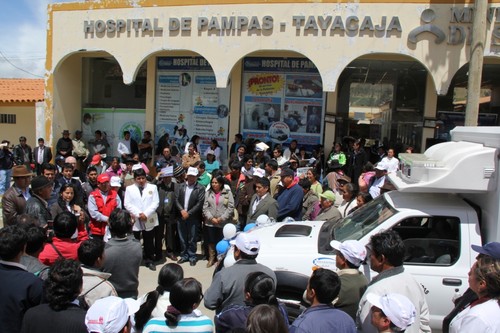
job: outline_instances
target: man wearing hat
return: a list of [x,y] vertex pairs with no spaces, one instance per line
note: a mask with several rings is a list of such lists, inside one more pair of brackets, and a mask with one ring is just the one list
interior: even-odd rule
[[47,201],[50,199],[54,183],[44,176],[37,176],[31,180],[31,190],[33,195],[28,199],[26,205],[25,209],[25,213],[37,218],[38,222],[41,227],[46,227],[48,223],[52,221],[52,216],[48,207]]
[[176,166],[178,167],[174,167],[173,175],[174,179],[174,180],[177,184],[181,184],[185,182],[186,180],[186,176],[184,168],[180,165]]
[[50,147],[45,146],[44,141],[42,137],[38,138],[38,146],[34,148],[33,153],[33,159],[35,167],[35,171],[37,175],[41,175],[42,173],[42,165],[45,163],[49,163],[52,159],[52,152]]
[[340,212],[334,205],[336,199],[335,194],[329,190],[319,194],[320,200],[320,206],[321,208],[318,215],[317,214],[316,220],[321,221],[338,222],[342,217]]
[[384,184],[385,182],[387,171],[387,167],[384,163],[380,162],[375,166],[375,175],[371,178],[369,188],[369,192],[371,196],[375,199],[377,197],[381,194],[381,188]]
[[13,186],[7,189],[2,198],[2,207],[3,221],[5,226],[15,224],[17,216],[24,213],[27,200],[31,197],[31,192],[29,189],[32,174],[25,165],[17,165],[12,168],[12,174],[14,181]]
[[105,173],[108,167],[108,166],[102,159],[100,155],[101,154],[94,154],[92,157],[90,164],[90,166],[92,166],[96,168],[98,175],[103,174]]
[[174,208],[175,198],[175,190],[178,184],[173,181],[173,166],[167,166],[158,173],[156,184],[158,188],[159,198],[159,205],[157,211],[159,218],[159,225],[156,231],[155,238],[155,245],[159,245],[155,250],[156,254],[161,254],[162,250],[161,244],[161,240],[165,238],[166,257],[176,262],[178,259],[173,252],[178,252],[180,247]]
[[371,313],[371,319],[372,325],[376,327],[378,332],[404,332],[408,327],[414,323],[416,315],[416,311],[415,307],[407,297],[403,295],[395,293],[389,293],[385,295],[367,294],[367,300],[372,304]]
[[90,194],[88,201],[88,209],[90,217],[90,230],[92,238],[96,238],[103,239],[105,234],[108,220],[111,213],[115,208],[122,208],[122,202],[116,191],[111,189],[110,178],[107,174],[102,174],[97,177],[97,189]]
[[78,131],[75,131],[75,136],[73,140],[72,141],[72,154],[77,160],[79,164],[78,165],[78,170],[85,170],[88,162],[86,163],[88,155],[89,155],[89,151],[86,146],[84,141],[82,139],[82,133],[84,133],[80,130],[76,130]]
[[347,240],[341,243],[341,242],[334,240],[329,243],[335,251],[336,257],[336,266],[339,270],[338,273],[341,283],[340,293],[337,301],[335,307],[347,313],[355,320],[359,302],[367,287],[368,281],[364,274],[359,271],[359,268],[366,258],[367,252],[365,246],[360,242],[356,240]]
[[72,155],[73,144],[71,139],[70,138],[70,134],[69,130],[65,130],[62,132],[62,136],[58,141],[56,145],[56,156],[62,156],[65,158]]
[[19,144],[15,146],[13,151],[15,164],[18,165],[23,165],[23,164],[31,170],[32,157],[32,148],[27,144],[27,140],[25,136],[21,136],[19,139]]
[[114,296],[110,296],[97,300],[88,310],[85,317],[85,322],[88,332],[97,333],[127,333],[131,332],[130,319],[139,308],[139,304],[133,304],[138,302],[137,301],[128,299],[127,300]]
[[12,168],[14,164],[14,158],[13,153],[9,150],[9,146],[10,142],[4,139],[0,145],[0,196],[3,196],[6,191],[10,186],[12,172]]
[[187,181],[181,184],[176,188],[175,197],[175,205],[180,215],[178,222],[178,228],[181,245],[181,257],[177,263],[183,263],[189,261],[191,266],[195,266],[197,261],[196,254],[197,230],[199,229],[202,219],[203,207],[205,195],[205,188],[197,182],[198,174],[198,169],[194,167],[189,167],[187,173]]
[[248,274],[254,272],[262,272],[272,277],[276,285],[277,278],[273,270],[264,265],[257,263],[256,259],[258,255],[260,247],[260,240],[254,233],[242,232],[237,235],[235,239],[231,240],[230,244],[234,246],[234,258],[236,261],[232,266],[225,268],[215,274],[211,284],[205,293],[204,302],[205,307],[209,309],[214,310],[218,313],[223,309],[229,305],[245,305],[245,282]]
[[289,217],[296,219],[300,218],[302,211],[302,203],[304,194],[302,188],[298,185],[298,181],[295,180],[295,176],[293,170],[289,168],[283,168],[280,175],[283,188],[278,194],[276,198],[279,207],[277,219],[278,221],[282,221],[284,218]]

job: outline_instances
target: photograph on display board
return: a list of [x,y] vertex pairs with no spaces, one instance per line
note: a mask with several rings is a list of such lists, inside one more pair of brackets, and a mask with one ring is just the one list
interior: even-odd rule
[[280,111],[281,105],[279,104],[258,103],[252,102],[245,102],[244,119],[244,128],[248,129],[259,130],[268,130],[270,125],[275,121],[280,120]]
[[323,90],[321,81],[318,77],[308,76],[287,75],[286,82],[286,89],[285,93],[286,97],[297,97],[318,98],[322,98]]

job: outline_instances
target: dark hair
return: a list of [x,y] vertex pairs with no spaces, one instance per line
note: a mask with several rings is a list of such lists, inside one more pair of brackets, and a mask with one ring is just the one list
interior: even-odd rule
[[268,304],[278,306],[278,301],[275,295],[276,288],[275,287],[275,282],[272,277],[262,272],[253,272],[248,274],[245,283],[245,292],[249,293],[251,297],[251,305]]
[[62,194],[66,189],[71,188],[73,189],[74,194],[73,198],[70,202],[69,204],[72,205],[75,203],[76,199],[76,186],[70,183],[63,183],[59,191],[58,205],[65,210],[66,210],[66,203],[62,198]]
[[319,181],[320,177],[320,174],[316,168],[309,168],[311,169],[307,170],[311,172],[313,176],[316,181]]
[[274,147],[273,152],[276,151],[278,151],[280,155],[282,155],[283,151],[281,146],[280,145],[278,145]]
[[159,296],[163,294],[166,291],[170,291],[173,285],[184,278],[184,274],[183,270],[181,266],[175,263],[170,263],[163,266],[160,271],[158,277],[158,285],[155,290],[152,291],[147,294],[145,302],[141,305],[139,309],[135,314],[135,325],[137,329],[142,330],[144,326],[150,318],[152,312],[156,306],[158,301]]
[[142,176],[146,177],[146,172],[144,171],[145,170],[141,168],[139,169],[134,170],[134,179],[139,178],[137,177],[142,177]]
[[396,231],[392,230],[387,230],[371,236],[370,243],[371,249],[376,256],[380,256],[383,255],[391,265],[395,267],[403,265],[403,261],[405,252],[405,247],[403,242],[400,236]]
[[102,257],[105,247],[105,243],[100,239],[94,238],[96,239],[90,239],[83,241],[80,245],[78,249],[78,260],[83,264],[88,266],[93,267],[98,258]]
[[93,133],[100,135],[102,135],[102,132],[99,130],[97,130]]
[[261,304],[254,307],[248,316],[247,321],[247,326],[246,333],[289,333],[288,327],[283,316],[277,307],[265,304]]
[[309,288],[315,290],[316,297],[319,302],[323,304],[329,304],[339,295],[341,284],[340,279],[336,273],[328,269],[319,268],[314,270],[309,280]]
[[79,263],[76,260],[58,259],[50,269],[48,275],[48,277],[44,285],[44,294],[46,301],[48,301],[50,308],[56,311],[64,310],[75,300],[80,293],[83,281],[83,273]]
[[170,292],[170,301],[173,307],[178,311],[173,312],[168,310],[164,313],[167,320],[167,325],[171,327],[173,326],[177,326],[179,318],[179,314],[188,314],[192,313],[194,304],[200,303],[203,297],[201,282],[193,278],[184,278],[173,285]]
[[62,170],[67,169],[75,170],[74,169],[74,168],[72,164],[68,163],[65,162],[62,166]]
[[243,138],[243,137],[241,133],[237,133],[236,135],[235,133],[235,137],[238,137],[241,141]]
[[126,134],[130,134],[130,131],[127,130],[123,132],[123,136],[128,135]]
[[27,242],[27,236],[25,230],[21,227],[17,225],[12,225],[0,229],[0,258],[6,261],[10,261],[16,257],[19,253],[23,251],[25,246]]
[[56,216],[53,223],[54,233],[56,237],[61,238],[69,238],[73,235],[77,228],[78,224],[76,216],[71,213],[67,211],[63,211]]
[[[221,186],[220,190],[222,191],[223,188],[226,183],[226,179],[222,175],[212,176],[211,183],[214,180],[216,180],[219,185]],[[211,185],[210,188],[212,188]]]
[[348,183],[344,185],[343,190],[346,191],[351,194],[352,198],[356,198],[358,193],[358,187],[356,184],[352,183]]
[[212,174],[212,178],[220,176],[224,177],[225,175],[223,171],[219,169],[214,169],[216,170],[213,170],[211,174]]
[[264,177],[254,177],[254,180],[255,184],[259,184],[264,187],[270,188],[270,180],[268,178]]
[[25,136],[20,136],[19,139],[19,141],[23,140],[26,141],[27,140]]
[[39,224],[38,219],[36,216],[25,213],[21,214],[16,216],[16,224],[22,226],[26,228],[24,229],[33,225],[38,226]]
[[111,161],[113,162],[115,161],[119,163],[120,163],[120,158],[115,156],[114,158],[113,156]]
[[27,237],[26,248],[26,252],[29,256],[35,254],[42,249],[47,241],[47,236],[44,228],[34,225],[25,225],[25,229]]
[[366,192],[359,192],[356,197],[361,197],[363,200],[365,204],[371,201],[372,199],[373,201],[373,198],[370,193]]
[[306,190],[310,190],[311,186],[311,184],[310,180],[306,178],[303,178],[299,180],[298,185],[302,187],[302,188]]
[[42,173],[46,170],[51,170],[56,171],[57,169],[55,165],[50,163],[46,163],[48,162],[42,164]]
[[190,140],[192,144],[194,144],[196,150],[196,139],[197,141],[200,137],[198,135],[194,135],[190,138],[192,139]]
[[94,172],[92,171],[98,172],[96,167],[94,166],[89,166],[87,169],[86,173],[89,174],[91,173],[89,172]]
[[230,169],[233,170],[241,170],[242,164],[242,163],[236,160],[235,160],[230,163]]
[[271,169],[275,171],[278,170],[278,162],[275,160],[268,160],[270,161],[266,162],[266,165],[270,167]]
[[44,138],[40,137],[39,137],[37,141],[40,142],[44,142]]
[[205,163],[203,161],[199,161],[198,167],[204,170],[206,167]]
[[113,236],[120,237],[124,237],[129,232],[131,224],[131,217],[128,211],[121,209],[117,208],[110,214],[108,222],[110,231]]
[[253,160],[253,156],[250,154],[245,154],[242,159],[241,162],[243,165],[247,163],[250,160],[254,161]]

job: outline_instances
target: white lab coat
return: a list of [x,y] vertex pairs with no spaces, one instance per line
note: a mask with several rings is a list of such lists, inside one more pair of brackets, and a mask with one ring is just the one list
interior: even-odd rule
[[[140,194],[139,187],[135,184],[131,185],[126,188],[124,202],[125,207],[134,217],[133,231],[151,230],[156,226],[158,226],[158,217],[156,211],[159,205],[159,198],[157,186],[147,183],[144,188],[142,195]],[[148,221],[146,223],[138,220],[139,213],[143,213],[148,217]]]

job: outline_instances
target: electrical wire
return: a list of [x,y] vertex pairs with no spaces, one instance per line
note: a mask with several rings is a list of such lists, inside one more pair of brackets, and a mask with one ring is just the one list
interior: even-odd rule
[[19,67],[14,64],[3,54],[1,50],[0,49],[0,54],[3,59],[12,66],[17,69],[30,75],[41,78],[45,78],[44,77],[30,72],[24,69]]

